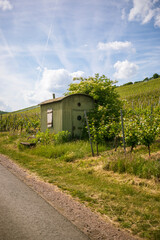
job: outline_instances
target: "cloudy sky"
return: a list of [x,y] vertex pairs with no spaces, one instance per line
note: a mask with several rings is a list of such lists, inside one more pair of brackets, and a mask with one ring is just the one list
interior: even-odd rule
[[160,74],[160,0],[0,0],[0,110],[12,111],[37,104],[44,100],[52,98],[52,92],[58,97],[64,95],[74,76],[91,76],[97,73],[104,74],[109,78],[113,80],[118,80],[118,84],[120,85],[130,81],[137,81],[142,80],[146,77],[150,77],[155,73]]

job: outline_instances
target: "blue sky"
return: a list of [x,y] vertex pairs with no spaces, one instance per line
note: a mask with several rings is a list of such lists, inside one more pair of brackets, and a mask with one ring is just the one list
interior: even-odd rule
[[56,97],[62,96],[67,90],[69,84],[73,81],[73,77],[77,76],[92,77],[95,73],[104,74],[110,79],[118,81],[118,86],[130,81],[137,81],[142,80],[146,77],[151,77],[155,73],[160,74],[160,0],[31,0],[0,0],[0,106],[0,110],[12,111],[37,104],[46,99],[52,98],[52,93],[56,93]]

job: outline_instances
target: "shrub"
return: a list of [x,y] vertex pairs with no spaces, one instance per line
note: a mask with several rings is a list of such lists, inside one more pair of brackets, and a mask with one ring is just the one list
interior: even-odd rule
[[72,137],[70,132],[68,131],[62,131],[54,135],[55,144],[65,143],[71,141]]
[[48,129],[47,128],[46,132],[38,132],[35,137],[36,138],[32,140],[32,142],[37,143],[41,143],[45,145],[48,145],[51,141],[53,137],[53,134],[50,134]]

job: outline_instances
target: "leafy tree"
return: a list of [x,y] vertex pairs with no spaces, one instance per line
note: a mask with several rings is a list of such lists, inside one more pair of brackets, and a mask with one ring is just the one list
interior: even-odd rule
[[133,84],[133,82],[129,82],[124,84],[122,85],[125,86]]
[[154,74],[153,75],[153,79],[155,79],[159,77],[160,76],[156,73]]
[[95,100],[95,106],[93,110],[90,114],[89,116],[89,120],[91,131],[92,138],[94,139],[97,144],[97,145],[103,140],[110,137],[107,131],[107,124],[112,120],[119,122],[120,110],[122,106],[122,102],[120,101],[119,96],[116,90],[116,86],[112,85],[116,82],[109,79],[104,75],[100,76],[101,75],[97,74],[96,73],[94,77],[83,78],[83,77],[78,78],[74,78],[74,80],[79,81],[79,83],[76,82],[69,85],[69,91],[66,95],[78,93],[81,93],[89,95]]
[[142,81],[148,81],[150,79],[147,77]]

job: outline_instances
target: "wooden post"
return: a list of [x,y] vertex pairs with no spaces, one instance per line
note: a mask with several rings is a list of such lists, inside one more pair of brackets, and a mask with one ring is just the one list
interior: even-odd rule
[[151,118],[153,114],[153,105],[151,105]]
[[132,99],[132,108],[134,111],[134,106],[133,101]]
[[123,114],[121,109],[121,121],[122,129],[123,141],[124,151],[126,154],[126,149],[125,138],[124,127],[123,118]]
[[90,132],[90,130],[87,117],[86,111],[84,111],[84,113],[87,125],[89,138],[91,147],[92,155],[94,158],[94,153],[92,143]]

